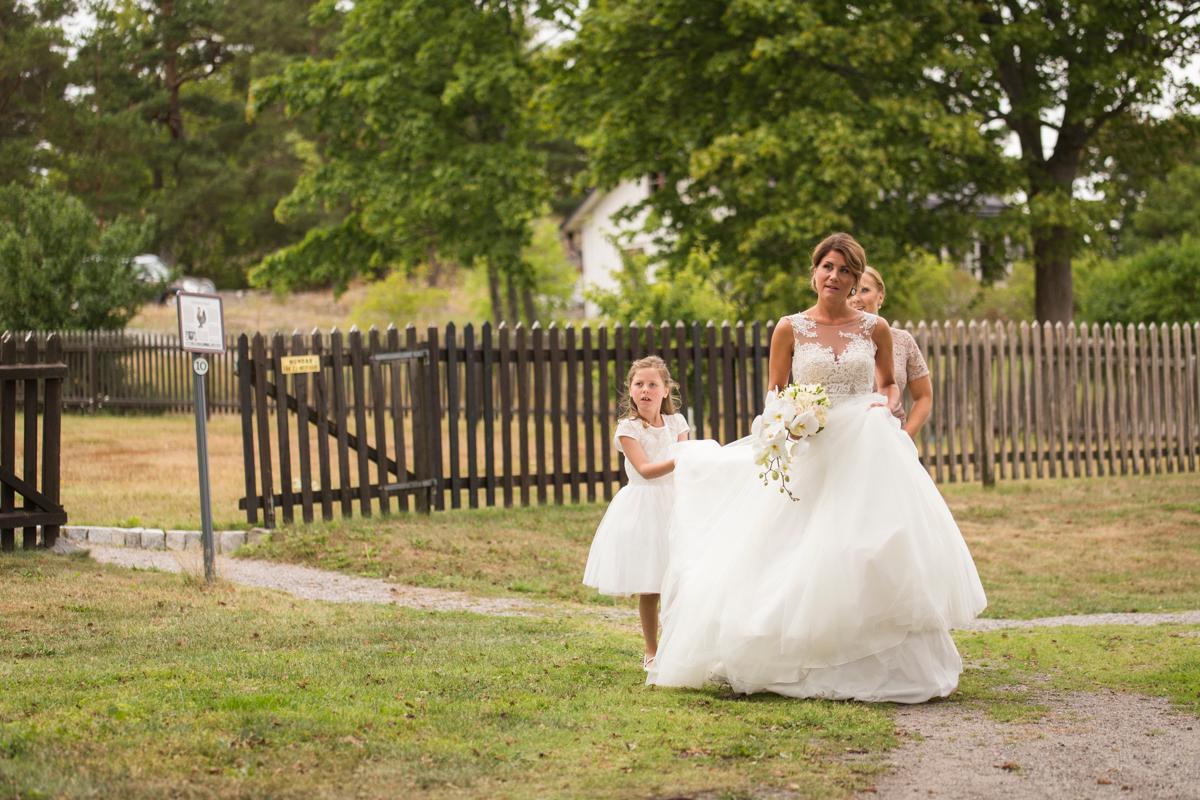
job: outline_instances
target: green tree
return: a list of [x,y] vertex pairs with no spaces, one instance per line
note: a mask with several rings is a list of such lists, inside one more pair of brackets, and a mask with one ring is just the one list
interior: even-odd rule
[[[1073,316],[1072,259],[1086,234],[1097,226],[1097,204],[1080,199],[1082,181],[1112,174],[1112,161],[1130,148],[1121,138],[1104,136],[1109,126],[1146,130],[1152,106],[1180,112],[1193,104],[1200,94],[1171,68],[1194,57],[1200,44],[1200,5],[1164,0],[1072,0],[974,0],[945,4],[951,19],[938,56],[942,69],[928,75],[946,108],[970,113],[1014,138],[1018,146],[1019,188],[1027,199],[1029,235],[1036,277],[1036,318],[1068,322]],[[1151,153],[1166,142],[1144,139],[1138,145]]]
[[[547,156],[530,102],[536,84],[528,21],[535,10],[528,3],[497,0],[360,0],[344,13],[334,56],[291,65],[279,76],[266,78],[255,87],[255,107],[262,110],[282,103],[289,113],[311,116],[320,144],[319,153],[279,212],[287,219],[299,211],[320,210],[336,220],[309,230],[303,240],[266,258],[252,276],[257,283],[288,287],[318,282],[343,287],[358,273],[381,274],[393,268],[429,264],[448,261],[467,267],[480,263],[486,269],[492,307],[508,309],[510,319],[518,317],[518,295],[526,318],[535,316],[532,272],[521,257],[534,221],[548,198]],[[337,2],[323,3],[316,18],[323,21],[338,15]],[[501,279],[507,278],[506,304]]]
[[833,230],[850,230],[866,244],[872,262],[884,269],[904,263],[915,249],[965,248],[972,231],[985,224],[972,212],[983,195],[1003,190],[1011,181],[998,154],[999,144],[978,115],[947,109],[924,77],[941,32],[950,24],[948,13],[910,19],[892,4],[704,0],[594,3],[581,15],[577,35],[557,51],[558,75],[542,97],[589,153],[588,182],[601,187],[649,175],[657,188],[646,201],[647,229],[661,233],[657,246],[665,276],[672,276],[697,248],[708,253],[738,308],[752,316],[773,317],[807,301],[808,259],[815,242]]
[[320,50],[325,30],[308,26],[306,17],[313,0],[266,0],[253,4],[216,0],[119,0],[94,4],[95,25],[87,35],[72,66],[75,83],[81,87],[71,134],[60,145],[66,157],[62,173],[65,187],[85,200],[102,219],[153,212],[159,222],[152,247],[165,257],[226,286],[244,286],[247,267],[270,252],[297,240],[314,220],[302,217],[289,226],[274,219],[274,207],[293,187],[302,166],[305,143],[302,126],[275,113],[261,113],[253,125],[245,115],[251,81],[281,68],[290,58]]
[[[580,18],[578,34],[559,51],[559,72],[547,99],[590,156],[589,180],[598,186],[645,175],[659,176],[662,189],[647,201],[649,227],[661,228],[667,269],[682,263],[699,238],[718,248],[717,257],[742,307],[774,314],[798,302],[806,253],[825,232],[847,228],[865,242],[872,260],[884,268],[904,263],[911,249],[959,251],[972,234],[1030,242],[1035,269],[1039,319],[1071,319],[1071,258],[1085,236],[1102,229],[1108,206],[1079,197],[1084,180],[1103,182],[1119,155],[1132,164],[1131,147],[1104,133],[1111,127],[1146,130],[1152,105],[1177,111],[1195,100],[1198,91],[1175,78],[1170,66],[1196,53],[1198,6],[1173,2],[990,0],[897,0],[875,3],[785,0],[614,0],[590,5]],[[989,222],[974,218],[976,200],[986,194],[1025,198],[1011,212]]]
[[0,188],[0,207],[6,210],[0,221],[0,328],[21,329],[81,328],[86,329],[119,329],[134,316],[151,292],[139,279],[131,259],[143,247],[147,234],[146,226],[118,220],[102,228],[80,200],[44,187],[29,188],[11,184]]
[[25,185],[32,185],[40,180],[39,172],[53,165],[53,152],[44,145],[64,122],[68,109],[64,94],[69,81],[66,62],[66,43],[60,20],[73,9],[73,3],[51,0],[30,3],[23,0],[0,0],[0,185],[15,181]]
[[1165,240],[1177,240],[1188,234],[1200,238],[1200,151],[1190,161],[1180,164],[1165,176],[1151,183],[1138,209],[1133,213],[1130,226],[1130,251]]

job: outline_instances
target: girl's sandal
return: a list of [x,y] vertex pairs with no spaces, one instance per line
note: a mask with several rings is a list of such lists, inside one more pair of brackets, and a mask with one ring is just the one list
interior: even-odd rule
[[655,665],[656,656],[647,656],[643,655],[643,670],[648,671]]

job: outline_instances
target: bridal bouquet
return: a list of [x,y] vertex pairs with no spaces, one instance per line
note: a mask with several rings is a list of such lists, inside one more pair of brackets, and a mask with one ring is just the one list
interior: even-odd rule
[[793,449],[824,428],[830,403],[823,386],[819,384],[790,384],[768,399],[763,414],[757,417],[752,424],[752,436],[756,464],[764,470],[758,475],[766,486],[772,481],[779,481],[779,491],[795,501],[799,499],[792,494],[788,485],[790,480],[789,467]]

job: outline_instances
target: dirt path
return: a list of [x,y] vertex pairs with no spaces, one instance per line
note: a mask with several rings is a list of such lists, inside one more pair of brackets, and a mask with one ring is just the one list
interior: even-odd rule
[[1128,694],[1045,692],[1033,698],[1050,709],[1047,716],[1032,724],[997,723],[980,712],[949,703],[934,703],[899,709],[896,722],[908,741],[888,755],[893,771],[860,797],[903,798],[1002,798],[1009,800],[1032,798],[1200,798],[1200,719],[1171,710],[1167,700]]

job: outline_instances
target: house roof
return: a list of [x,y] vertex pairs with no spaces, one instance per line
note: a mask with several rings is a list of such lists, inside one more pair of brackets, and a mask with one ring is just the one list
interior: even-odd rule
[[596,189],[591,189],[584,199],[560,225],[560,229],[569,232],[578,231],[592,211],[599,203],[607,193],[607,191]]

